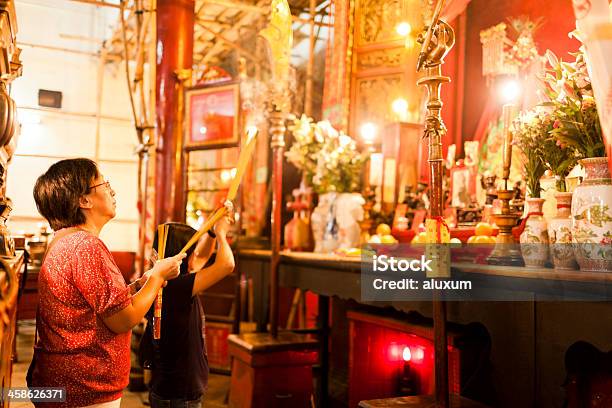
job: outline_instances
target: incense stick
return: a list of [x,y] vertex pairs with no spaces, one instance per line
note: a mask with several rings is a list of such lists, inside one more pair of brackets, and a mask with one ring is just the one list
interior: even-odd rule
[[[241,149],[235,174],[230,186],[226,199],[227,200],[231,201],[235,199],[241,181],[250,159],[253,153],[258,132],[257,128],[253,126],[249,126],[246,131],[247,132],[245,143]],[[196,243],[206,232],[212,228],[217,221],[227,214],[227,210],[224,206],[214,211],[211,215],[183,248],[179,253],[186,253],[188,249]]]
[[179,253],[186,253],[189,249],[192,246],[209,230],[213,227],[215,223],[227,214],[227,210],[224,206],[216,210],[211,215],[204,223],[200,229],[195,233]]
[[247,128],[245,144],[241,149],[235,175],[230,186],[226,199],[231,201],[235,199],[241,181],[255,146],[256,137],[258,133],[257,128],[251,126]]
[[[160,339],[161,335],[161,313],[162,309],[163,289],[163,285],[158,291],[156,299],[154,305],[153,328],[153,339]],[[165,259],[165,250],[167,239],[168,229],[168,225],[164,224],[158,225],[158,260]]]

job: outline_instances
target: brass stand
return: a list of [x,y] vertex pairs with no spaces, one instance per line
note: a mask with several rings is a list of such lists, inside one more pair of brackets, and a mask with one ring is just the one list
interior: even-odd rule
[[273,109],[269,117],[269,122],[270,142],[273,154],[272,187],[271,242],[272,253],[271,258],[270,281],[270,333],[273,338],[277,337],[278,333],[278,273],[280,261],[281,233],[282,184],[284,151],[285,145],[284,137],[286,129],[285,124],[285,114],[277,109]]
[[524,266],[523,260],[519,246],[515,241],[511,230],[516,226],[519,215],[511,211],[509,202],[513,195],[513,190],[498,190],[498,197],[502,203],[501,214],[492,215],[500,231],[496,238],[496,244],[494,250],[487,259],[487,263],[494,265],[517,266]]
[[[450,82],[450,78],[442,75],[441,66],[445,57],[454,45],[455,37],[454,32],[451,26],[439,18],[444,4],[445,0],[438,0],[431,23],[425,32],[420,34],[418,40],[422,45],[417,64],[417,71],[423,72],[423,76],[417,81],[417,85],[425,86],[428,92],[427,113],[425,121],[425,136],[428,140],[428,155],[430,182],[430,217],[434,220],[443,217],[443,201],[442,180],[443,174],[442,137],[446,131],[440,112],[443,105],[440,96],[441,84]],[[433,294],[433,313],[435,376],[435,408],[450,408],[448,376],[448,358],[446,320],[446,303],[436,290]],[[441,266],[437,271],[436,278],[443,278],[450,277],[450,267],[443,271]],[[438,244],[442,243],[439,239],[431,243]],[[441,226],[437,225],[437,230],[439,235]],[[448,256],[450,261],[450,252]]]

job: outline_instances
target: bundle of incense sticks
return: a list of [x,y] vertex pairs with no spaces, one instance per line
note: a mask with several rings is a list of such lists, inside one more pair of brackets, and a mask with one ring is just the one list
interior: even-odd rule
[[[154,305],[153,326],[153,339],[160,339],[161,333],[161,321],[162,305],[163,287],[159,289]],[[164,224],[158,225],[158,260],[165,259],[165,250],[168,232],[168,225]]]

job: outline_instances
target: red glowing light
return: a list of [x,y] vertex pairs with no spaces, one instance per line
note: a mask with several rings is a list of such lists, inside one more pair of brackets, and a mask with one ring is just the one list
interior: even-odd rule
[[388,353],[389,351],[389,361],[398,361],[400,357],[400,350],[398,344],[394,342],[392,342],[391,344],[390,342]]
[[419,347],[418,347],[413,351],[412,358],[415,362],[422,361],[424,357],[424,352],[423,348]]
[[402,357],[405,362],[409,362],[411,359],[411,351],[409,347],[405,346],[402,353]]

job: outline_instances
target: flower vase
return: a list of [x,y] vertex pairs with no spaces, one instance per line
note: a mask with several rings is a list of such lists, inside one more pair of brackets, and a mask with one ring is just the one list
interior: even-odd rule
[[544,267],[548,260],[548,245],[549,241],[547,224],[542,211],[543,204],[545,200],[540,198],[526,198],[528,212],[524,230],[520,236],[521,252],[526,267]]
[[557,215],[548,221],[548,232],[550,243],[550,249],[552,261],[555,269],[568,270],[573,270],[577,268],[572,241],[572,232],[571,205],[573,192],[558,192],[554,194],[557,202]]
[[582,159],[580,163],[585,169],[586,176],[584,180],[575,190],[573,195],[571,212],[572,220],[572,238],[576,259],[582,271],[612,272],[612,181],[608,167],[608,161],[606,157]]
[[286,224],[284,228],[284,248],[288,250],[297,251],[308,251],[310,234],[310,228],[307,222],[300,216],[299,211],[295,211],[293,219]]
[[361,231],[359,222],[363,220],[364,211],[363,208],[365,201],[361,195],[357,193],[339,193],[332,192],[319,195],[319,202],[317,206],[314,210],[311,217],[311,224],[315,245],[314,252],[323,253],[328,253],[340,248],[347,249],[345,248],[359,247]]
[[336,198],[336,192],[331,192],[329,193],[324,193],[319,195],[317,206],[314,209],[311,216],[311,226],[314,243],[314,252],[320,253],[329,252],[329,248],[324,247],[324,237],[328,235],[327,241],[329,241],[329,234],[333,234],[333,230],[327,232],[328,226],[333,217],[333,205]]
[[363,220],[365,199],[358,193],[340,193],[336,200],[336,220],[338,227],[338,248],[345,249],[359,247],[361,239],[361,233],[360,222]]

